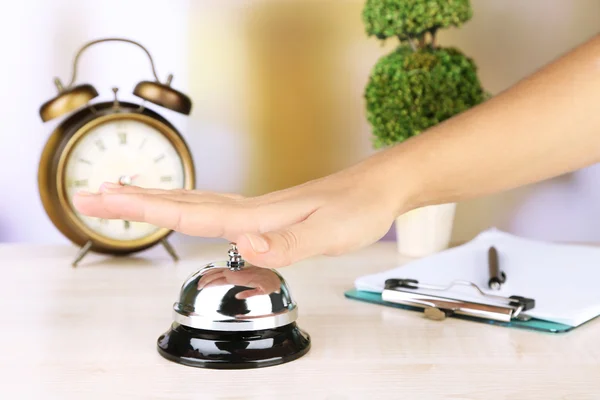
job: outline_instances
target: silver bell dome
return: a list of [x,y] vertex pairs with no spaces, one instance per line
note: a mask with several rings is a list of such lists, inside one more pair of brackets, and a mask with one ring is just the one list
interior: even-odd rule
[[181,287],[179,299],[174,305],[174,322],[190,328],[214,331],[253,331],[278,328],[295,322],[297,318],[297,306],[292,297],[285,281],[275,270],[254,266],[246,263],[239,254],[236,246],[233,242],[228,253],[229,257],[227,261],[211,263],[189,276]]

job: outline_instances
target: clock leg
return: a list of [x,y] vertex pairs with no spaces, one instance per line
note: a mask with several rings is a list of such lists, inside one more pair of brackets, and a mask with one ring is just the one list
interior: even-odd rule
[[179,259],[174,249],[171,245],[167,240],[168,239],[164,238],[161,241],[161,242],[167,251],[176,262]]
[[76,267],[77,265],[90,250],[92,246],[92,243],[93,242],[89,241],[81,248],[72,264],[73,267]]

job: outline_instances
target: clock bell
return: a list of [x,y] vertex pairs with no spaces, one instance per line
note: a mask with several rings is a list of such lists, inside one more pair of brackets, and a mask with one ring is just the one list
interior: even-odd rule
[[133,44],[141,48],[148,56],[154,78],[154,82],[145,80],[138,83],[133,90],[134,95],[144,100],[185,115],[189,115],[193,104],[188,96],[171,87],[173,75],[169,74],[166,80],[163,84],[158,77],[153,59],[148,50],[139,43],[132,40],[121,38],[105,38],[89,42],[79,49],[74,58],[72,76],[68,84],[65,88],[58,77],[53,79],[58,92],[56,96],[43,104],[39,111],[42,121],[46,122],[69,113],[86,105],[100,94],[91,84],[76,84],[78,62],[81,56],[86,49],[96,44],[107,42],[123,42]]

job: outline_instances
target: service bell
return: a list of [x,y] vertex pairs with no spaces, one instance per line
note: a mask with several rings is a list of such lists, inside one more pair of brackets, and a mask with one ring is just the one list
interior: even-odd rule
[[173,306],[173,323],[169,330],[160,336],[157,342],[159,353],[168,360],[189,366],[218,369],[231,369],[254,368],[277,365],[297,359],[310,351],[311,337],[297,326],[298,308],[290,293],[288,286],[282,276],[274,270],[251,265],[245,262],[238,252],[236,245],[232,242],[227,261],[210,263],[188,277],[182,286],[179,299]]

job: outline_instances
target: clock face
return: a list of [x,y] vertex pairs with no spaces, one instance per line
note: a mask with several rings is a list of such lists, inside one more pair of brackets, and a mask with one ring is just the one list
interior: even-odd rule
[[[134,119],[118,119],[105,122],[89,130],[73,145],[65,164],[64,184],[66,196],[72,207],[72,199],[75,193],[81,190],[96,192],[102,183],[107,182],[161,189],[174,189],[185,188],[185,173],[183,161],[171,142],[161,131],[150,125]],[[115,240],[124,241],[140,239],[154,234],[159,228],[146,223],[117,220],[108,220],[85,216],[73,211],[82,223],[99,235]]]

